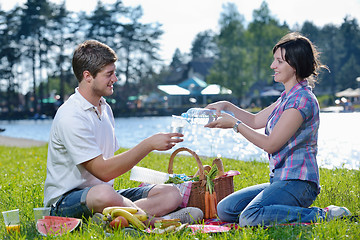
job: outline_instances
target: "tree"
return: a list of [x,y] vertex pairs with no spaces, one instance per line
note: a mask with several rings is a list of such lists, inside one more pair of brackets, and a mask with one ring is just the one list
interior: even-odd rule
[[356,19],[350,19],[346,17],[343,23],[340,27],[339,31],[342,38],[341,42],[343,46],[343,55],[339,57],[341,61],[340,64],[339,74],[337,77],[337,82],[341,84],[344,88],[352,87],[356,87],[357,83],[355,79],[360,75],[360,32],[358,24]]
[[352,54],[348,60],[346,62],[340,69],[339,74],[340,75],[342,80],[343,80],[343,89],[348,88],[357,88],[357,84],[356,79],[359,75],[360,71],[360,64],[357,62],[356,57],[356,56]]
[[19,50],[17,46],[17,33],[19,30],[18,26],[19,24],[19,15],[20,9],[18,7],[6,13],[2,11],[0,13],[0,73],[1,79],[7,79],[6,100],[5,106],[8,108],[8,114],[12,115],[13,110],[21,105],[16,95],[18,91],[19,82],[15,82],[15,67],[20,61],[21,52]]
[[316,44],[320,42],[321,36],[321,34],[320,29],[311,22],[307,21],[305,21],[302,26],[301,29],[301,33],[307,37],[314,43]]
[[250,82],[252,81],[251,76],[247,70],[249,68],[250,64],[247,51],[245,37],[244,18],[237,10],[236,4],[229,3],[223,6],[224,11],[222,13],[219,21],[220,27],[220,33],[217,37],[216,41],[219,51],[218,55],[215,58],[214,66],[210,69],[210,73],[207,78],[208,82],[219,84],[232,90],[234,95],[241,97],[246,93]]
[[210,73],[207,79],[210,83],[216,83],[228,88],[231,89],[236,96],[241,97],[244,95],[247,89],[247,82],[250,80],[246,70],[249,65],[245,45],[245,40],[244,36],[245,30],[243,22],[244,22],[244,18],[237,10],[236,5],[232,3],[229,3],[222,7],[224,10],[221,14],[219,22],[221,30],[216,42],[219,49],[219,52],[215,59],[214,66],[210,69]]
[[272,48],[276,43],[289,29],[285,26],[280,26],[278,22],[275,18],[271,16],[270,11],[266,2],[262,2],[262,3],[259,9],[253,11],[253,21],[249,24],[247,34],[248,49],[252,52],[248,54],[251,59],[252,65],[251,64],[252,74],[252,78],[254,81],[258,81],[266,83],[271,83],[272,81],[271,75],[273,70],[269,68],[273,58],[272,55]]
[[184,62],[184,57],[180,50],[181,49],[176,48],[176,49],[173,55],[172,60],[170,64],[170,67],[174,69],[175,69],[181,66]]
[[40,75],[42,70],[40,66],[43,56],[46,52],[46,43],[45,45],[46,37],[45,32],[46,32],[48,20],[52,14],[50,6],[47,0],[29,0],[25,3],[25,7],[23,9],[23,15],[21,15],[21,21],[19,34],[20,38],[23,48],[22,50],[28,59],[30,59],[32,65],[31,70],[33,82],[33,111],[37,114],[38,99],[36,91],[37,87],[37,79]]
[[337,27],[331,24],[326,24],[320,31],[320,38],[317,44],[316,44],[321,54],[320,57],[321,63],[329,67],[329,71],[323,71],[318,81],[319,85],[316,89],[319,87],[325,92],[328,92],[335,95],[337,88],[336,80],[340,63],[338,56],[339,56],[341,47],[339,40],[338,42],[339,37],[339,33]]
[[120,64],[121,64],[120,71],[124,75],[125,79],[124,83],[125,93],[136,94],[139,86],[141,86],[145,76],[153,71],[153,65],[160,61],[158,54],[158,51],[160,46],[158,42],[159,39],[164,32],[160,29],[161,25],[157,23],[144,24],[139,21],[143,14],[142,9],[140,6],[129,11],[129,23],[122,24],[123,30],[121,33],[121,37]]
[[89,24],[86,33],[87,38],[92,38],[104,42],[114,49],[118,55],[117,70],[122,78],[117,85],[122,85],[122,94],[115,92],[114,97],[121,101],[125,104],[129,95],[137,95],[138,91],[146,78],[147,74],[152,74],[154,64],[160,60],[157,53],[159,49],[159,45],[158,41],[163,32],[160,28],[162,26],[158,23],[150,24],[144,24],[140,22],[143,12],[140,6],[133,8],[123,6],[121,1],[117,0],[114,4],[105,6],[99,1],[95,10],[87,19]]
[[217,48],[215,41],[215,33],[211,30],[207,30],[197,34],[193,42],[192,41],[191,53],[192,59],[201,58],[207,58],[212,57],[216,54]]
[[[84,25],[88,24],[88,28],[86,31],[86,39],[95,39],[101,42],[105,43],[114,49],[116,47],[114,35],[119,36],[119,29],[118,28],[120,24],[119,20],[117,20],[115,16],[120,16],[124,14],[124,9],[119,7],[118,2],[113,6],[104,5],[101,1],[98,1],[96,6],[94,10],[90,16],[84,16],[86,17]],[[113,7],[116,9],[111,9]]]
[[[176,69],[186,63],[189,57],[214,57],[214,64],[206,80],[210,83],[216,83],[231,89],[236,97],[242,98],[254,87],[272,84],[272,71],[269,67],[272,60],[272,48],[277,41],[290,30],[286,23],[280,25],[270,12],[265,1],[253,13],[253,20],[246,25],[243,16],[239,13],[235,4],[225,4],[219,20],[220,32],[214,33],[209,30],[197,34],[192,43],[192,49],[189,55],[181,53],[179,49],[175,50],[170,66],[161,66],[162,60],[158,55],[159,45],[158,41],[163,32],[159,23],[144,24],[141,20],[143,14],[141,7],[127,7],[119,0],[112,4],[103,4],[100,0],[92,13],[81,12],[77,14],[68,12],[65,7],[65,2],[59,5],[52,4],[47,0],[28,0],[20,7],[16,7],[8,12],[0,11],[0,47],[1,105],[9,107],[10,111],[20,105],[19,95],[22,90],[28,90],[23,82],[31,80],[32,86],[24,99],[32,99],[32,110],[37,111],[42,98],[54,93],[54,88],[63,100],[66,94],[72,93],[77,83],[71,71],[71,56],[74,46],[90,38],[104,42],[114,49],[118,55],[117,70],[120,79],[112,96],[124,107],[129,96],[136,96],[149,93],[155,89],[157,84],[162,82],[171,69]],[[340,27],[329,24],[321,28],[308,21],[295,28],[315,43],[320,51],[322,62],[330,67],[331,73],[324,72],[319,76],[320,83],[315,90],[323,90],[318,93],[334,93],[345,88],[357,86],[356,77],[360,76],[360,33],[357,20],[346,16]]]
[[61,104],[64,100],[64,97],[66,93],[66,86],[69,81],[69,74],[67,74],[71,68],[71,58],[70,53],[65,50],[74,48],[74,38],[79,29],[76,26],[76,19],[70,17],[72,13],[66,10],[64,1],[64,3],[54,6],[54,13],[52,19],[51,24],[49,28],[53,34],[51,36],[51,41],[53,49],[52,54],[53,59],[55,59],[52,73],[47,74],[50,76],[59,77],[59,86],[55,86],[52,90],[48,81],[47,88],[47,94],[53,91],[54,88],[60,91],[58,93],[60,97],[59,100]]

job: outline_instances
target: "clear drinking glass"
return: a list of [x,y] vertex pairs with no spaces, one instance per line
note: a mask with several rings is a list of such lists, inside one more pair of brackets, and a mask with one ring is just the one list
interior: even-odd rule
[[52,208],[48,207],[38,207],[40,208],[35,208],[33,209],[34,213],[35,222],[36,224],[38,220],[43,218],[45,216],[49,216],[50,214],[50,209]]
[[183,134],[183,130],[186,122],[185,121],[182,117],[177,116],[173,115],[172,118],[171,126],[170,128],[170,132],[175,133],[179,133]]
[[16,210],[11,210],[2,212],[4,218],[4,222],[6,227],[6,230],[9,232],[20,232],[20,224],[19,213],[19,209],[14,209]]

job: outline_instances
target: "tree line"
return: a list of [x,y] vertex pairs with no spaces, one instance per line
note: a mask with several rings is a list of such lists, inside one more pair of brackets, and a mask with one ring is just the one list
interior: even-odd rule
[[73,50],[78,44],[87,39],[95,39],[105,43],[114,49],[118,55],[117,70],[120,79],[109,102],[117,111],[127,111],[127,104],[129,97],[149,94],[155,91],[158,84],[165,84],[164,79],[177,65],[193,59],[206,57],[214,59],[214,64],[205,80],[209,83],[216,83],[231,89],[235,98],[244,98],[257,85],[264,86],[272,84],[272,71],[269,67],[272,61],[272,47],[288,31],[299,31],[314,42],[322,53],[322,62],[328,66],[331,72],[321,74],[317,91],[322,94],[333,95],[336,91],[351,87],[356,87],[356,77],[360,76],[360,34],[357,20],[344,15],[344,22],[339,26],[328,24],[319,28],[309,21],[300,26],[289,27],[286,22],[281,23],[271,15],[267,3],[263,2],[259,9],[253,10],[253,20],[247,24],[235,5],[231,3],[224,5],[219,21],[220,31],[216,33],[210,30],[198,33],[193,41],[190,53],[182,53],[177,49],[174,54],[171,64],[166,65],[159,54],[160,38],[163,33],[160,23],[143,23],[141,19],[143,14],[141,6],[127,7],[119,0],[112,4],[104,4],[99,0],[92,13],[67,11],[65,3],[56,4],[46,0],[28,0],[21,6],[16,6],[7,12],[0,9],[0,112],[5,112],[10,118],[15,112],[47,113],[48,108],[55,99],[58,105],[64,101],[65,97],[73,92],[78,83],[71,71],[71,59]]
[[[329,71],[324,70],[319,76],[317,85],[314,90],[319,95],[323,95],[322,99],[333,103],[335,92],[348,88],[356,88],[359,84],[355,79],[360,76],[360,32],[357,20],[344,15],[343,23],[339,26],[328,24],[322,27],[318,27],[308,20],[301,25],[290,28],[286,22],[280,23],[271,13],[266,2],[263,2],[259,9],[253,10],[253,20],[247,24],[244,18],[233,3],[229,3],[224,6],[219,20],[220,30],[216,35],[209,32],[199,33],[193,43],[192,56],[205,55],[209,49],[216,49],[210,52],[215,59],[215,63],[206,81],[220,84],[232,90],[237,97],[248,97],[249,94],[256,95],[259,87],[265,87],[274,84],[272,76],[273,72],[270,66],[273,59],[272,48],[282,36],[291,31],[297,31],[304,35],[314,42],[321,54],[320,58],[323,64],[328,66]],[[202,41],[206,43],[211,42],[208,49],[204,48],[205,44],[198,43]],[[201,45],[202,48],[194,49],[197,45]]]

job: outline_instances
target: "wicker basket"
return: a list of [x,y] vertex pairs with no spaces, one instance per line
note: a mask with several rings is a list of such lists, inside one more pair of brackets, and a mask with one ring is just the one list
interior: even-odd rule
[[[193,151],[187,148],[182,147],[178,149],[173,152],[171,156],[169,161],[168,172],[169,174],[173,174],[173,165],[174,159],[177,154],[182,151],[186,151],[190,153],[195,159],[198,166],[199,172],[199,181],[192,183],[190,197],[187,206],[192,207],[196,207],[200,208],[205,213],[205,201],[206,181],[206,177],[205,177],[203,164],[197,154]],[[225,197],[234,192],[233,176],[229,176],[223,177],[219,177],[214,179],[215,190],[217,199],[218,202]]]

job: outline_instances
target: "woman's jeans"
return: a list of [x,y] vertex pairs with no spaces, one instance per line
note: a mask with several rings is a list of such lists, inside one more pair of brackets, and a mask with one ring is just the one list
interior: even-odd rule
[[325,218],[326,213],[323,209],[316,207],[308,208],[314,201],[318,194],[318,190],[316,184],[311,182],[299,180],[289,180],[285,181],[278,181],[271,183],[266,183],[248,187],[240,190],[228,196],[219,202],[217,209],[219,218],[223,221],[230,222],[235,222],[239,221],[240,226],[253,226],[262,225],[267,226],[273,224],[291,223],[298,222],[306,223],[315,222]]

